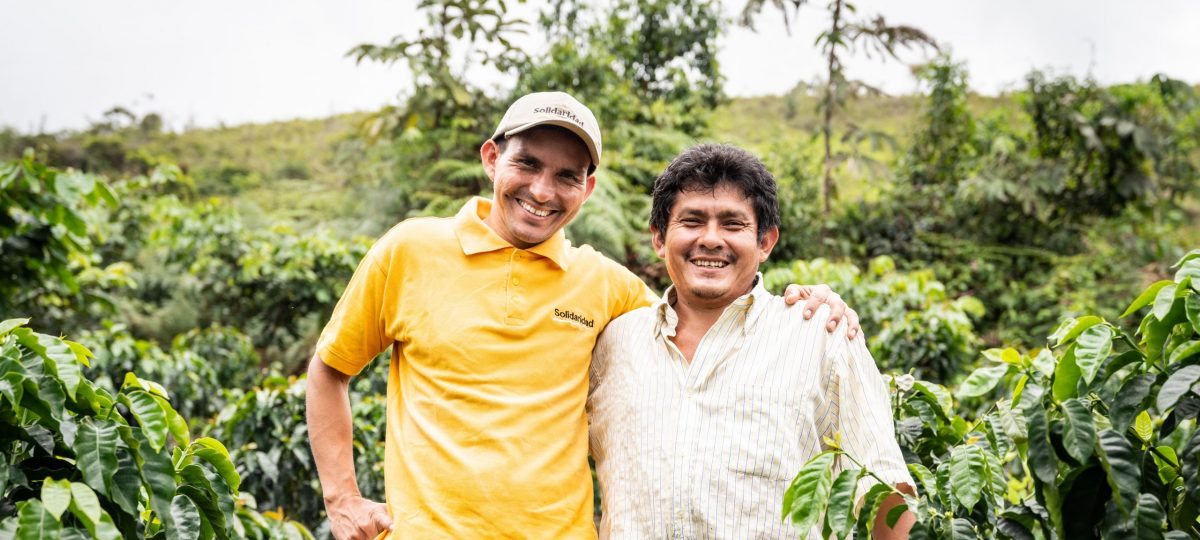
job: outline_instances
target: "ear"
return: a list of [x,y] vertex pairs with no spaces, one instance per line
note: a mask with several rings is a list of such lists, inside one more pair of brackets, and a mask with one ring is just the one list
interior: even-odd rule
[[779,231],[778,227],[773,227],[765,233],[759,245],[760,253],[760,264],[766,261],[779,239]]
[[584,201],[586,201],[590,196],[594,190],[595,186],[596,179],[594,174],[588,176],[586,180],[585,193]]
[[500,151],[495,141],[488,139],[483,144],[480,149],[481,162],[489,179],[494,182],[496,163],[500,155]]
[[661,259],[666,260],[665,251],[665,232],[652,225],[650,229],[652,234],[652,244],[655,251],[660,258]]

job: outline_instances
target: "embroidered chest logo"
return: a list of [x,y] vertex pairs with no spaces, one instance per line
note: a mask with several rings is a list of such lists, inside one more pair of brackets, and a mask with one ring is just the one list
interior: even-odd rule
[[554,318],[566,322],[570,322],[583,327],[592,328],[594,327],[594,320],[585,317],[568,310],[563,310],[556,308],[554,310]]

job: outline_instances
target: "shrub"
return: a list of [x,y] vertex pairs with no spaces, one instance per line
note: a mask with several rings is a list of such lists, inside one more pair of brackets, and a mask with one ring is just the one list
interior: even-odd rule
[[983,315],[983,305],[973,297],[949,298],[943,285],[934,278],[930,270],[899,273],[890,257],[879,257],[872,260],[865,276],[854,264],[832,263],[823,259],[808,261],[800,260],[768,271],[765,275],[766,287],[777,291],[789,283],[824,283],[830,285],[859,314],[863,326],[869,331],[868,346],[882,368],[917,371],[917,375],[945,381],[960,371],[974,356],[977,345],[971,318]]
[[[1200,400],[1196,387],[1200,377],[1200,248],[1180,259],[1173,279],[1153,283],[1125,310],[1124,317],[1148,308],[1137,329],[1138,340],[1098,316],[1065,319],[1048,339],[1050,347],[1022,354],[1014,349],[985,351],[988,363],[973,372],[956,391],[959,399],[970,400],[1000,391],[1004,394],[971,422],[954,410],[954,397],[942,386],[903,377],[894,379],[896,429],[919,492],[918,496],[905,496],[906,506],[918,518],[911,537],[1062,538],[1195,538],[1200,536],[1200,430],[1195,429]],[[843,453],[832,440],[829,449],[805,465],[790,488],[783,514],[803,531],[814,525],[842,539],[855,525],[852,505],[860,498],[867,500],[856,522],[860,531],[872,524],[880,501],[895,490],[880,484],[861,495],[847,479],[872,474],[854,466],[832,478],[833,456]]]
[[128,373],[119,391],[111,392],[82,376],[92,354],[80,344],[34,332],[24,326],[28,319],[11,319],[0,323],[0,441],[0,538],[88,538],[113,539],[138,537],[189,538],[278,538],[311,535],[297,523],[266,516],[245,505],[238,492],[241,479],[223,444],[209,437],[192,440],[187,422],[172,406],[163,386]]

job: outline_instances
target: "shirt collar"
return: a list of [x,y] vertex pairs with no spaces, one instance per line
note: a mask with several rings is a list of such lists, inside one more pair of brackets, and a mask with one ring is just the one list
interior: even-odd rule
[[[763,281],[763,276],[760,271],[755,277],[755,283],[751,291],[735,299],[723,312],[722,317],[731,310],[745,315],[742,321],[743,336],[749,334],[766,308],[768,302],[773,295],[764,288]],[[657,302],[651,305],[656,315],[656,334],[669,338],[675,336],[678,320],[678,314],[671,304],[675,298],[676,292],[674,285],[670,285]]]
[[[514,247],[500,236],[484,221],[492,210],[493,201],[480,197],[474,197],[460,209],[455,217],[454,229],[463,251],[467,256]],[[563,231],[559,230],[545,241],[526,250],[549,259],[562,270],[567,270],[567,249],[570,245]]]

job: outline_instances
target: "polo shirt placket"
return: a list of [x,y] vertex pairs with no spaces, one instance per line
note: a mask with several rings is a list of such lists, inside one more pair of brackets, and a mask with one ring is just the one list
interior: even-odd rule
[[522,275],[528,273],[523,271],[528,265],[532,255],[520,249],[511,248],[509,254],[507,272],[505,283],[506,297],[505,323],[510,325],[523,324],[528,318],[528,307],[526,288],[528,279],[523,279]]

